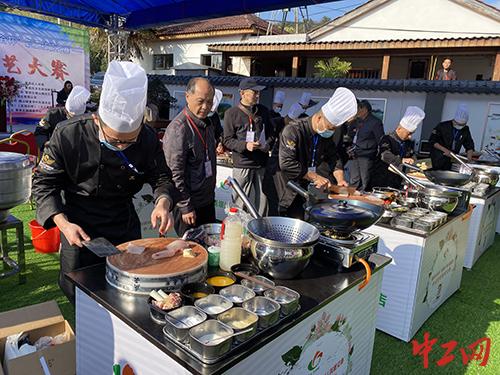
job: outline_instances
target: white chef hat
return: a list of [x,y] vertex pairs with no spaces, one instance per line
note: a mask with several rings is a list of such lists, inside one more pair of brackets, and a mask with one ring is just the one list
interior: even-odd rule
[[308,106],[312,97],[312,94],[309,92],[303,92],[301,97],[299,101],[299,105],[300,104],[304,106]]
[[223,95],[222,91],[218,89],[215,89],[213,101],[213,105],[211,109],[211,112],[213,112],[217,111],[219,105],[222,99]]
[[81,86],[77,85],[78,86],[74,86],[67,99],[65,105],[66,110],[73,115],[80,115],[84,113],[86,109],[86,104],[90,96],[90,92],[85,88]]
[[400,121],[400,126],[412,133],[415,131],[425,117],[425,112],[418,107],[414,106],[408,106],[404,115]]
[[348,120],[356,115],[357,111],[357,102],[353,93],[349,89],[342,87],[337,88],[332,96],[327,103],[322,106],[321,110],[328,121],[334,126],[340,126]]
[[143,68],[134,63],[125,61],[112,61],[109,65],[104,78],[99,106],[99,116],[108,127],[118,132],[124,133],[128,133],[138,129],[142,122],[146,105],[148,84],[146,74]]
[[279,104],[283,104],[285,99],[285,92],[283,91],[276,91],[274,97],[273,103]]
[[288,112],[287,116],[293,120],[294,120],[298,119],[300,115],[302,115],[305,111],[302,106],[298,103],[294,103],[290,108]]
[[468,108],[466,104],[464,103],[460,103],[457,108],[455,113],[454,120],[455,122],[459,124],[464,125],[468,122],[469,116]]

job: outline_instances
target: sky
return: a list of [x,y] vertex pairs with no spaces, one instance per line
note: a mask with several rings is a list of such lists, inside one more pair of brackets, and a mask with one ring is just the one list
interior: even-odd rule
[[[366,0],[342,0],[329,3],[326,3],[318,5],[308,6],[309,17],[315,20],[320,20],[323,16],[327,16],[332,19],[336,18],[357,7],[366,2]],[[259,14],[260,17],[268,20],[273,19],[281,21],[282,13],[264,12]],[[500,9],[500,0],[483,0],[483,1]],[[293,20],[293,14],[289,13],[288,18],[289,22]]]

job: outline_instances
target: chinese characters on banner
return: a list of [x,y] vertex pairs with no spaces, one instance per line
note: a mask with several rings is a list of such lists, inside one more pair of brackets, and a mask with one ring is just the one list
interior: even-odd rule
[[[480,361],[479,366],[486,366],[488,362],[491,345],[491,339],[486,337],[478,340],[464,348],[462,346],[459,350],[462,362],[464,366],[468,365],[470,361]],[[436,338],[430,339],[430,333],[425,331],[423,343],[420,343],[416,340],[412,340],[412,352],[413,356],[421,356],[423,361],[423,366],[425,369],[429,368],[429,354],[432,350],[434,345],[438,343],[438,339]],[[445,351],[442,357],[435,363],[439,368],[447,365],[454,360],[456,356],[452,353],[457,353],[456,348],[459,342],[452,340],[439,346]]]
[[48,109],[55,104],[55,93],[62,89],[65,81],[69,80],[75,85],[89,86],[89,50],[88,31],[54,24],[48,22],[0,12],[0,75],[7,75],[13,77],[21,83],[22,87],[9,109],[13,117],[13,122],[26,124],[38,122]]

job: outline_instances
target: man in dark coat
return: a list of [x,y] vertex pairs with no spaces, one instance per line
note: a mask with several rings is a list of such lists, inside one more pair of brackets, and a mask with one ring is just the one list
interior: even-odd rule
[[474,149],[474,142],[471,135],[469,127],[466,125],[468,121],[468,110],[466,104],[460,104],[457,109],[453,120],[445,121],[438,124],[434,129],[429,140],[432,147],[431,152],[432,168],[438,170],[451,170],[452,162],[450,158],[450,151],[458,155],[463,147],[467,153],[467,157],[471,162]]
[[353,146],[351,149],[351,159],[348,163],[348,167],[350,176],[350,185],[361,191],[366,191],[370,184],[370,178],[372,173],[373,165],[377,155],[379,142],[384,134],[383,124],[379,119],[372,114],[372,108],[370,104],[367,100],[363,100],[358,103],[358,111],[356,120],[349,128],[349,134],[353,141]]
[[411,139],[412,135],[425,117],[425,113],[420,108],[410,105],[407,109],[396,130],[382,137],[380,141],[378,155],[374,167],[372,176],[370,189],[374,187],[391,187],[399,189],[401,186],[402,178],[398,175],[388,170],[389,164],[392,164],[401,170],[403,169],[402,163],[411,164],[415,162],[413,149]]
[[144,182],[152,185],[155,202],[155,207],[151,216],[152,228],[158,227],[161,234],[165,234],[173,221],[170,211],[175,205],[178,194],[172,181],[172,175],[166,164],[160,143],[154,130],[142,124],[146,102],[147,80],[145,71],[137,65],[130,62],[112,61],[109,66],[104,79],[98,114],[81,115],[61,123],[57,126],[35,173],[33,181],[33,193],[37,206],[37,220],[46,230],[56,226],[61,230],[60,271],[59,284],[70,301],[74,303],[74,286],[65,278],[64,274],[80,268],[104,262],[105,258],[98,257],[85,246],[86,241],[102,236],[115,245],[141,238],[141,226],[131,198],[142,189]]

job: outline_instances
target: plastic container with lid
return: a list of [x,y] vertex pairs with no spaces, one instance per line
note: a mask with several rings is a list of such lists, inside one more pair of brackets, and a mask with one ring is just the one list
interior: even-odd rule
[[242,223],[238,213],[238,208],[230,208],[228,215],[223,222],[221,232],[221,240],[219,262],[219,267],[225,271],[229,271],[233,265],[241,263],[242,228]]

